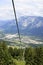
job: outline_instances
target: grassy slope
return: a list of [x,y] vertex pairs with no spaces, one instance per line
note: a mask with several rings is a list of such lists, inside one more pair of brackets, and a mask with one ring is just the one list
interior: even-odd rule
[[19,60],[14,59],[14,61],[16,64],[17,65],[25,65],[25,61]]

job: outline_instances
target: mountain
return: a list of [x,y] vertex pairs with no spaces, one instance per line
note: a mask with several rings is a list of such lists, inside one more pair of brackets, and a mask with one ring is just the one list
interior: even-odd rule
[[[12,34],[17,33],[17,29],[15,20],[10,20],[8,21],[3,21],[6,22],[1,24],[4,24],[0,26],[0,30],[7,34],[10,33]],[[2,20],[1,22],[3,22]]]
[[[24,35],[32,35],[39,36],[43,36],[43,17],[41,17],[29,16],[30,17],[26,17],[23,21],[22,18],[24,17],[21,18],[22,22],[20,23],[23,24],[19,26],[22,27],[20,29],[22,33],[24,33]],[[21,30],[21,29],[22,29],[23,30]]]
[[[20,33],[24,35],[28,35],[41,36],[43,37],[43,17],[33,16],[23,16],[18,19],[18,23],[20,31]],[[6,23],[6,21],[3,23],[1,23],[3,21],[0,21],[1,26],[0,25],[0,30],[3,30],[3,32],[9,34],[7,33],[11,33],[12,34],[17,33],[16,21],[14,20],[10,20],[8,21]]]

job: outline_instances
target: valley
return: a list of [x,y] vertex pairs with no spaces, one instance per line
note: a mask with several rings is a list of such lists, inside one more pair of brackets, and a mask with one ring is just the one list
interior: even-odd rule
[[14,46],[24,47],[33,46],[42,46],[43,44],[43,37],[42,39],[39,37],[31,36],[27,36],[21,35],[21,43],[18,41],[20,41],[17,33],[15,34],[5,34],[4,37],[0,38],[0,40],[2,40],[7,41],[7,45]]

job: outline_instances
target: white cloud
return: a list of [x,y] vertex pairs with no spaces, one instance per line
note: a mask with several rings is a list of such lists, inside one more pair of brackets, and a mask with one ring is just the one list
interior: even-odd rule
[[[16,9],[17,17],[19,17],[23,15],[25,15],[28,16],[26,15],[31,16],[42,16],[43,18],[43,0],[13,0],[15,1],[15,5]],[[13,19],[14,17],[13,8],[12,7],[12,3],[11,2],[13,1],[9,0],[3,0],[5,1],[1,0],[0,3],[0,19]]]

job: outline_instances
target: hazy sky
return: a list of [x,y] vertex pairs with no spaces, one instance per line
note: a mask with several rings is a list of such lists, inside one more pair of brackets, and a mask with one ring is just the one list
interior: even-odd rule
[[[15,1],[15,5],[16,9],[17,17],[24,16],[24,15],[27,16],[42,16],[43,18],[43,0],[13,0]],[[14,17],[14,15],[12,5],[12,0],[0,0],[0,20],[1,20],[5,19],[3,20],[13,19]]]

